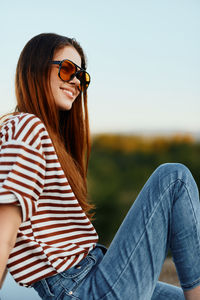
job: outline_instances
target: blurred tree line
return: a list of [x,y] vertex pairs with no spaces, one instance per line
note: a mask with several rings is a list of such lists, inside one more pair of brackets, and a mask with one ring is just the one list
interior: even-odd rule
[[168,162],[177,162],[185,164],[191,171],[199,187],[200,169],[200,142],[194,140],[192,136],[188,135],[177,135],[169,137],[161,137],[148,138],[137,136],[101,134],[93,137],[91,157],[89,165],[89,174],[88,178],[89,190],[89,194],[92,201],[96,206],[96,214],[93,222],[100,237],[100,242],[106,245],[110,243],[128,210],[136,198],[139,192],[151,174],[160,164]]

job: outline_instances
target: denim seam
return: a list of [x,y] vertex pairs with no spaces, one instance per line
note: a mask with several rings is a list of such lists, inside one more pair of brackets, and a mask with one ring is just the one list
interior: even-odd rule
[[198,279],[194,281],[190,284],[185,284],[181,285],[182,289],[185,290],[189,290],[193,288],[195,284],[196,285],[198,283],[200,283],[200,276]]
[[[197,220],[194,208],[192,202],[190,195],[190,194],[186,185],[184,181],[180,180],[183,184],[185,188],[186,192],[187,190],[188,197],[190,201],[191,206],[193,213],[194,219],[195,217],[196,224],[198,223]],[[185,289],[189,289],[193,287],[193,286],[199,282],[200,282],[200,276],[199,278],[192,282],[193,283],[187,284],[181,284],[182,288]],[[200,242],[198,234],[197,235],[199,248],[198,254],[199,252],[199,258],[200,256]],[[197,230],[196,232],[197,233]]]
[[103,300],[105,297],[109,295],[116,285],[123,274],[125,272],[131,258],[134,254],[137,249],[139,244],[143,237],[146,231],[146,227],[152,218],[152,217],[155,212],[155,211],[160,204],[166,192],[171,186],[172,185],[179,181],[184,182],[178,178],[176,180],[169,184],[163,192],[160,197],[160,199],[157,204],[152,211],[151,215],[149,217],[148,221],[145,225],[145,229],[143,233],[142,233],[140,238],[136,246],[132,252],[131,253],[123,270],[116,281],[111,288],[108,293],[106,293],[103,297],[99,298],[99,300]]
[[[84,273],[92,266],[96,264],[96,259],[92,254],[88,254],[88,256],[87,256],[83,259],[87,259],[87,263],[86,267],[82,270],[80,270],[80,272],[75,273],[77,274],[73,274],[65,276],[62,271],[60,274],[63,277],[61,278],[70,279],[74,279],[74,280],[78,277]],[[91,260],[89,259],[90,257],[91,259]]]
[[183,184],[187,192],[189,200],[190,200],[190,202],[193,212],[193,214],[195,218],[196,223],[198,223],[197,220],[195,213],[195,212],[192,202],[189,191],[184,181],[182,181]]
[[[74,294],[82,283],[85,280],[93,266],[95,265],[96,261],[96,257],[94,255],[90,254],[88,254],[91,258],[92,259],[85,269],[80,273],[77,275],[82,275],[80,274],[86,273],[83,278],[78,281],[74,287],[70,289],[65,287],[61,280],[61,285],[66,294],[72,298],[73,299],[79,300],[80,298],[75,295]],[[79,277],[77,276],[75,277],[68,278],[70,277],[64,278],[67,279],[71,279],[75,281],[76,277]],[[73,292],[73,294],[71,295],[69,295],[69,292]],[[88,260],[89,261],[88,257],[86,257]],[[88,270],[89,268],[89,272]]]
[[[74,279],[79,276],[83,273],[85,272],[85,271],[88,267],[89,266],[90,266],[92,262],[91,263],[86,255],[85,259],[86,259],[88,263],[86,268],[82,270],[81,270],[78,272],[74,274],[64,276],[66,275],[62,274],[66,271],[60,273],[61,276],[66,279]],[[76,267],[75,265],[74,268]]]
[[[168,295],[167,294],[162,292],[162,291],[159,290],[159,291],[160,292],[156,291],[153,292],[155,296],[156,293],[157,296],[161,295],[167,297]],[[179,300],[180,299],[179,295],[178,298],[176,296],[176,299],[175,299],[174,298],[174,294],[173,296],[173,300],[174,300],[178,299],[176,300]]]
[[64,298],[60,298],[61,296],[66,295],[72,299],[77,300],[82,300],[78,297],[74,296],[74,294],[70,295],[69,296],[69,292],[64,288],[63,287],[62,285],[63,290],[62,288],[61,292],[56,299],[57,299],[59,300]]
[[43,289],[47,295],[48,292],[48,296],[52,297],[56,297],[55,296],[50,289],[50,288],[45,278],[44,277],[41,281],[41,285],[43,286]]

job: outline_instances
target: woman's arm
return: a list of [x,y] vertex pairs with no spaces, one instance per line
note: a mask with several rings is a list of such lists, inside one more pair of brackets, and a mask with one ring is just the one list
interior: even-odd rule
[[22,220],[21,208],[20,207],[8,204],[0,204],[0,288],[2,287],[3,281],[5,277],[7,261],[10,253],[15,244],[16,240],[17,232]]

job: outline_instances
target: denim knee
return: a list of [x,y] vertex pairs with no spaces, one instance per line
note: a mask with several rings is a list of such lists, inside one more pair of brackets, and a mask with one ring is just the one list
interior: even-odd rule
[[159,174],[159,175],[163,176],[173,174],[174,178],[174,180],[178,180],[178,179],[183,181],[186,183],[189,177],[190,180],[191,178],[193,179],[192,175],[188,167],[181,163],[163,163],[165,164],[161,164],[156,170]]

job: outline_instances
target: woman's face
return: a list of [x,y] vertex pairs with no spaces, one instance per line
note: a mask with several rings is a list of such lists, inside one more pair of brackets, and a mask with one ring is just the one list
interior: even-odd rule
[[[58,73],[59,65],[52,65],[51,67],[50,80],[50,85],[51,89],[55,102],[57,106],[60,110],[70,110],[72,106],[73,103],[79,94],[80,92],[78,88],[79,84],[80,84],[79,80],[75,77],[70,81],[69,82],[65,82],[61,80],[58,76]],[[81,66],[81,58],[79,54],[74,47],[70,46],[64,46],[66,47],[60,49],[56,51],[54,55],[53,60],[56,60],[61,61],[65,59],[69,59],[70,60],[79,66]]]

